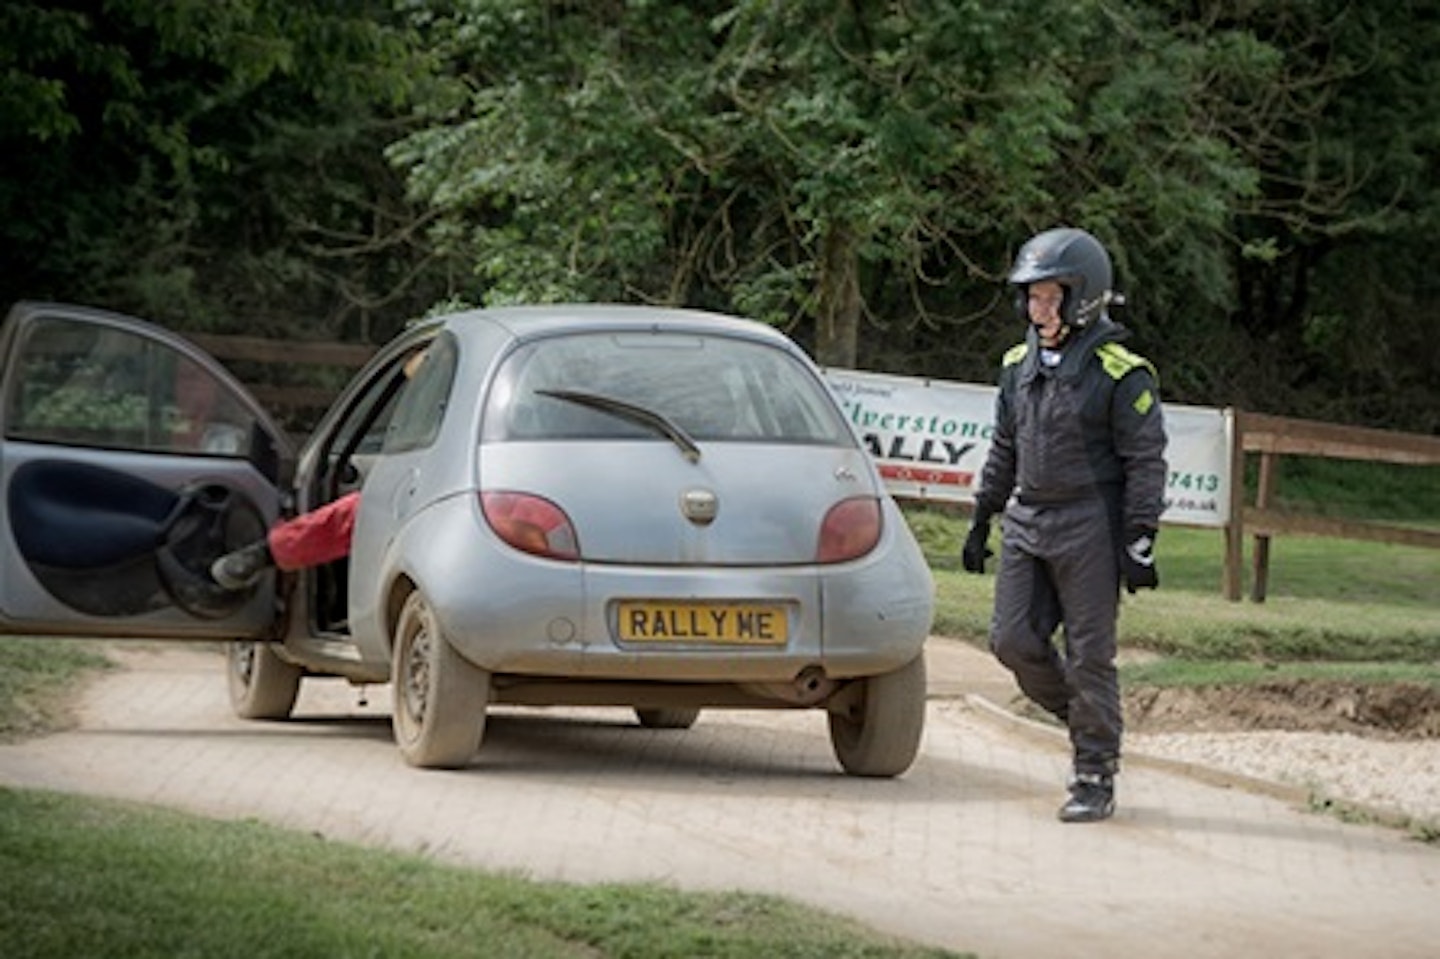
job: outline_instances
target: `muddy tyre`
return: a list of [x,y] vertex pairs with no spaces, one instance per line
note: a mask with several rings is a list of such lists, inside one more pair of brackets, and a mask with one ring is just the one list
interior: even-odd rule
[[924,726],[926,707],[926,671],[923,654],[895,671],[861,680],[857,696],[847,699],[848,707],[828,712],[829,730],[834,754],[847,775],[869,777],[891,777],[899,775],[909,768],[918,752]]
[[297,699],[304,669],[282,659],[275,653],[273,644],[253,641],[234,641],[227,648],[227,683],[231,705],[235,714],[244,719],[277,720],[289,718]]
[[490,674],[461,656],[443,635],[429,603],[417,591],[408,598],[399,617],[393,651],[392,674],[393,693],[392,730],[405,762],[420,768],[455,769],[467,765],[479,747],[484,731],[490,691]]

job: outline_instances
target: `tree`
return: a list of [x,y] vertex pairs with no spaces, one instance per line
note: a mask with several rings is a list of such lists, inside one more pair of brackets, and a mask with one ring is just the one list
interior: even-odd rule
[[66,0],[44,3],[8,3],[0,11],[0,44],[7,66],[0,143],[9,165],[0,187],[8,215],[0,225],[7,297],[53,297],[99,303],[186,327],[235,328],[250,332],[308,330],[336,336],[346,329],[369,338],[369,315],[392,298],[417,310],[438,296],[433,278],[417,286],[412,275],[430,254],[412,245],[421,212],[405,204],[402,184],[382,158],[383,144],[398,135],[422,61],[381,3],[171,0]]
[[418,195],[439,210],[444,238],[479,267],[481,299],[632,298],[722,306],[809,334],[819,361],[843,366],[887,352],[879,342],[898,329],[928,326],[934,339],[977,333],[966,320],[992,311],[1008,248],[1041,226],[1082,220],[1117,245],[1135,223],[1164,218],[1163,234],[1204,228],[1188,249],[1202,249],[1235,198],[1254,184],[1240,157],[1217,136],[1197,134],[1216,116],[1196,113],[1192,96],[1202,77],[1243,58],[1182,40],[1161,43],[1163,58],[1136,56],[1164,39],[1161,26],[1137,17],[1118,40],[1110,5],[1068,3],[1063,31],[1051,30],[1056,5],[1040,2],[924,4],[754,0],[710,4],[482,2],[422,25],[474,92],[470,102],[435,118],[392,151]]
[[1440,427],[1433,372],[1440,364],[1431,237],[1440,213],[1440,14],[1420,0],[1007,0],[694,0],[468,0],[464,5],[423,0],[21,1],[0,6],[0,143],[4,293],[95,302],[187,327],[381,340],[407,318],[439,305],[580,299],[685,304],[747,314],[786,328],[824,363],[962,380],[990,380],[1000,353],[1020,335],[1002,278],[1018,243],[1057,223],[1089,227],[1110,247],[1129,304],[1120,315],[1164,372],[1167,398],[1432,431]]
[[1214,4],[1210,19],[1234,19],[1284,55],[1279,75],[1250,140],[1263,179],[1256,199],[1236,212],[1236,232],[1243,245],[1236,267],[1239,286],[1234,321],[1268,352],[1284,354],[1278,389],[1264,399],[1275,409],[1299,411],[1304,415],[1431,432],[1440,431],[1440,414],[1435,404],[1434,370],[1440,367],[1440,346],[1431,332],[1440,318],[1431,244],[1440,214],[1440,13],[1430,4],[1392,0],[1364,4],[1319,0],[1237,9],[1232,4]]

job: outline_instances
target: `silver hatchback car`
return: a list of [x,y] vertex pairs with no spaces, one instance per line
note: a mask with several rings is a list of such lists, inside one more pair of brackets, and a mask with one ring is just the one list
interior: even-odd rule
[[[789,338],[760,323],[696,311],[623,306],[536,306],[466,312],[423,321],[380,350],[344,390],[299,453],[229,373],[187,341],[135,319],[54,304],[21,304],[0,331],[4,445],[0,465],[11,537],[0,560],[0,627],[8,632],[233,640],[228,661],[232,705],[242,717],[277,719],[291,714],[302,678],[338,675],[355,683],[393,683],[393,733],[406,761],[421,767],[463,767],[475,758],[492,704],[609,705],[632,708],[644,727],[685,729],[711,707],[823,709],[839,766],[855,776],[898,776],[914,762],[926,717],[923,646],[931,624],[934,585],[919,547],[817,368]],[[350,556],[230,594],[213,587],[204,573],[211,558],[260,534],[283,510],[308,510],[352,490],[361,490]],[[213,394],[204,416],[227,442],[206,441],[180,395],[199,371]]]

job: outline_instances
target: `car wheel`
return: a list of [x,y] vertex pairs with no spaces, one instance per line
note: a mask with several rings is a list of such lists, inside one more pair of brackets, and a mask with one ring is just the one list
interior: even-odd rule
[[227,653],[227,683],[233,711],[241,718],[274,720],[289,718],[296,701],[303,672],[302,668],[279,658],[269,642],[235,641],[230,643]]
[[687,729],[694,725],[700,713],[700,708],[636,708],[635,712],[641,726],[652,729]]
[[893,777],[908,769],[917,754],[924,725],[926,708],[926,670],[922,654],[898,670],[857,681],[860,685],[858,695],[848,700],[848,708],[828,712],[829,728],[833,750],[844,771],[852,776]]
[[418,592],[410,594],[400,614],[394,645],[392,671],[393,695],[392,730],[403,757],[410,765],[425,768],[460,768],[467,764],[478,748],[483,735],[490,690],[490,674],[462,657],[442,634],[429,603]]

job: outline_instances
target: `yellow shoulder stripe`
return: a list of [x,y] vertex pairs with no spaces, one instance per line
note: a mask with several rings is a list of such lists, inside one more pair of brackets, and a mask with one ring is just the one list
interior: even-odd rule
[[1097,353],[1107,374],[1117,381],[1133,370],[1143,367],[1148,370],[1158,385],[1158,373],[1153,365],[1143,357],[1116,342],[1106,342],[1097,349]]
[[1021,362],[1024,358],[1028,350],[1028,345],[1024,342],[1012,347],[1003,355],[1002,366],[1007,367],[1015,365]]

